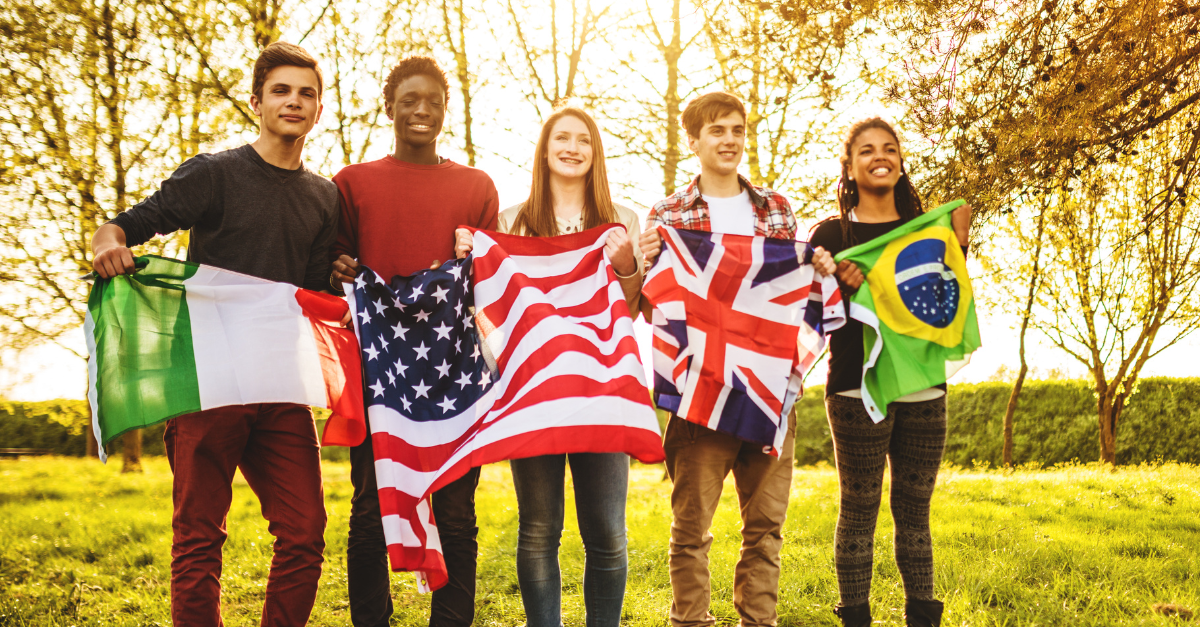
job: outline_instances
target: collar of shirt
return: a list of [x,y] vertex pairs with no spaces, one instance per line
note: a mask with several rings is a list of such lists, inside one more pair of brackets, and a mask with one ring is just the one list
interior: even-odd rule
[[[747,190],[756,214],[755,231],[757,235],[775,238],[793,239],[795,235],[795,218],[786,197],[772,190],[756,186],[739,173],[738,178],[742,188]],[[704,231],[710,231],[711,227],[708,206],[700,191],[698,174],[686,188],[655,205],[651,218],[672,227]]]
[[559,216],[555,216],[559,234],[568,234],[581,232],[583,229],[583,211],[570,218],[563,218]]
[[[707,203],[703,198],[699,185],[700,176],[698,174],[685,190],[682,201],[684,210],[699,206],[707,210]],[[767,202],[762,189],[755,186],[739,173],[738,178],[741,188],[746,190],[757,212],[767,211]]]

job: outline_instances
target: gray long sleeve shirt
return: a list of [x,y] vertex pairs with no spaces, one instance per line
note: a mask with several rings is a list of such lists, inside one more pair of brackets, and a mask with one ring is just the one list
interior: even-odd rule
[[266,163],[251,145],[212,154],[199,154],[184,163],[148,198],[110,221],[124,230],[128,247],[139,245],[158,235],[191,228],[187,260],[266,279],[316,290],[326,288],[330,270],[328,251],[336,238],[338,219],[338,191],[332,182],[303,168],[288,170]]

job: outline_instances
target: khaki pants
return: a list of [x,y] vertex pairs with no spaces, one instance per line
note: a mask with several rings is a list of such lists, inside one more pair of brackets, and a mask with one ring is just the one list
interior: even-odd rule
[[672,416],[667,428],[664,445],[668,472],[673,482],[671,501],[673,515],[669,556],[670,574],[673,596],[670,618],[675,627],[694,627],[715,625],[715,618],[709,613],[710,581],[708,552],[714,538],[709,531],[721,494],[725,477],[733,472],[743,522],[741,555],[735,569],[733,600],[743,626],[776,625],[782,539],[781,530],[785,520],[792,472],[795,412],[789,416],[788,432],[779,459],[763,453],[762,447]]

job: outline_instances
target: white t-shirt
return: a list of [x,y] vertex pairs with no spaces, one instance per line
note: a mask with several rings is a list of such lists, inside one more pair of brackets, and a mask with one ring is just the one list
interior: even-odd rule
[[756,217],[753,205],[747,190],[743,188],[740,194],[736,196],[723,198],[701,195],[708,206],[711,231],[715,233],[754,236],[755,232]]

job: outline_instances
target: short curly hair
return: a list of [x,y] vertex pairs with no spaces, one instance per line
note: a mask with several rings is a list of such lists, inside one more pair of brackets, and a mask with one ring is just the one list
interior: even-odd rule
[[403,59],[392,69],[384,86],[383,93],[385,101],[390,102],[393,98],[396,87],[404,80],[410,77],[418,75],[428,76],[440,84],[448,103],[450,93],[448,80],[445,73],[434,58],[422,55],[412,55]]

